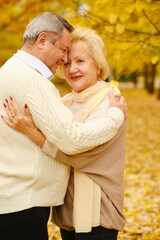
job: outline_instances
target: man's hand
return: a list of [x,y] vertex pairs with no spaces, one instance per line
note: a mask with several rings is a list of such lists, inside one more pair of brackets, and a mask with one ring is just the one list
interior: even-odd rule
[[123,113],[124,114],[124,118],[126,119],[128,115],[127,104],[123,96],[122,95],[118,101],[117,100],[117,96],[116,98],[111,90],[108,94],[109,100],[110,100],[109,107],[116,107],[120,109]]

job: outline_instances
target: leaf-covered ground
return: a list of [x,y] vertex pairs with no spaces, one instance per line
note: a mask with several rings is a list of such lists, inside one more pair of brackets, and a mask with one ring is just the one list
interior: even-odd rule
[[[160,239],[160,100],[157,100],[155,96],[148,94],[145,90],[139,89],[124,89],[122,92],[127,102],[129,115],[128,116],[126,150],[126,156],[125,173],[124,177],[125,181],[125,205],[124,210],[127,220],[124,231],[119,234],[119,240],[156,240]],[[50,240],[61,240],[58,228],[49,223],[49,232]]]

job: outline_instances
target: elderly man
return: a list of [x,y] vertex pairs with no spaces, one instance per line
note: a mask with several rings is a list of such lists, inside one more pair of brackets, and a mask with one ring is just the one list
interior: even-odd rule
[[[52,78],[59,64],[67,62],[67,52],[70,47],[72,27],[64,18],[52,13],[45,13],[38,16],[29,23],[24,34],[24,39],[22,49],[20,50],[1,67],[0,74],[0,87],[1,91],[0,98],[1,106],[4,102],[4,107],[7,107],[3,100],[8,97],[16,99],[22,113],[24,105],[27,104],[30,110],[37,127],[42,131],[49,141],[62,151],[68,154],[74,154],[86,151],[108,140],[110,133],[114,136],[122,124],[124,119],[125,105],[124,100],[119,103],[115,101],[111,102],[111,107],[108,114],[104,118],[89,124],[82,124],[74,122],[72,114],[63,104],[58,91],[52,83],[48,79]],[[49,206],[55,206],[63,203],[69,176],[67,166],[44,154],[39,147],[24,135],[11,129],[2,121],[0,121],[0,206],[0,239],[5,240],[9,240],[13,239],[18,240],[44,240],[48,239],[47,228],[47,223],[49,215]],[[2,119],[5,113],[5,109],[1,108]],[[9,118],[16,118],[14,111]]]

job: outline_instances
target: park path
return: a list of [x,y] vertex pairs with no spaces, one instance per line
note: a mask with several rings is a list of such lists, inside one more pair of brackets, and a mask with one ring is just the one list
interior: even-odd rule
[[[124,176],[125,184],[125,201],[124,210],[127,220],[124,232],[119,234],[119,240],[156,240],[160,239],[160,100],[157,100],[154,95],[150,95],[143,89],[121,89],[122,93],[127,101],[128,109],[127,129],[126,146],[126,151],[125,172]],[[49,223],[49,230],[50,240],[61,240],[58,229]],[[61,87],[58,87],[62,95],[66,94],[68,90]]]
[[128,240],[132,239],[137,240],[141,239],[148,240],[156,240],[160,239],[160,101],[154,95],[150,95],[143,89],[123,89],[122,92],[127,101],[129,114],[128,118],[127,129],[126,149],[125,180],[125,207],[124,209],[127,220],[124,232],[120,234],[120,239]]

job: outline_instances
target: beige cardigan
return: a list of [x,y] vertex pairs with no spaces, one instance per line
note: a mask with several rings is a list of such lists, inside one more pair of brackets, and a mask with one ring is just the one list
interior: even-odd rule
[[[107,228],[111,228],[119,230],[123,229],[125,222],[125,218],[123,212],[123,175],[124,169],[125,147],[125,135],[126,123],[124,123],[120,129],[115,137],[107,143],[87,152],[82,154],[78,154],[74,156],[64,154],[58,150],[56,157],[57,160],[65,163],[70,165],[76,169],[86,173],[101,187],[101,208],[100,225]],[[69,230],[73,229],[72,217],[73,207],[73,188],[74,190],[73,181],[74,177],[72,171],[71,174],[68,188],[64,203],[62,206],[56,208],[58,213],[59,219],[54,220],[58,226]],[[107,110],[107,100],[104,100],[95,110],[89,117],[87,120],[87,122],[102,116]],[[70,109],[74,114],[75,121],[77,118],[78,120],[81,113],[80,104],[74,102]],[[53,146],[46,141],[46,143],[43,149],[46,153],[52,156],[53,151]],[[54,208],[54,211],[52,215],[55,219],[56,216]],[[81,108],[82,110],[84,107],[82,104]]]
[[[22,59],[15,55],[4,64],[0,70],[0,87],[1,91],[0,98],[0,114],[6,116],[5,108],[3,106],[4,100],[10,96],[15,98],[22,112],[24,111],[24,105],[27,104],[32,114],[34,121],[39,129],[44,133],[48,140],[62,151],[68,154],[72,154],[82,152],[87,149],[96,146],[105,142],[111,134],[116,133],[124,118],[122,113],[119,109],[111,108],[109,114],[95,123],[85,124],[81,124],[73,121],[73,114],[66,108],[62,102],[58,91],[53,84]],[[44,154],[39,146],[32,142],[27,136],[15,131],[4,123],[1,118],[0,125],[0,214],[19,211],[36,206],[53,206],[63,204],[69,177],[69,168]]]
[[[123,213],[123,174],[124,170],[125,148],[125,135],[126,123],[124,123],[114,138],[108,142],[91,150],[90,151],[72,156],[64,154],[60,151],[57,152],[56,159],[61,162],[68,164],[75,168],[87,173],[89,177],[95,181],[101,188],[102,193],[101,204],[101,210],[100,225],[107,228],[112,229],[123,230],[125,222],[125,217]],[[56,207],[56,208],[60,222],[60,227],[62,228],[67,226],[72,227],[73,225],[72,221],[73,195],[73,174],[71,174],[67,193],[65,198],[64,205]],[[72,228],[67,228],[68,230],[72,230]]]

